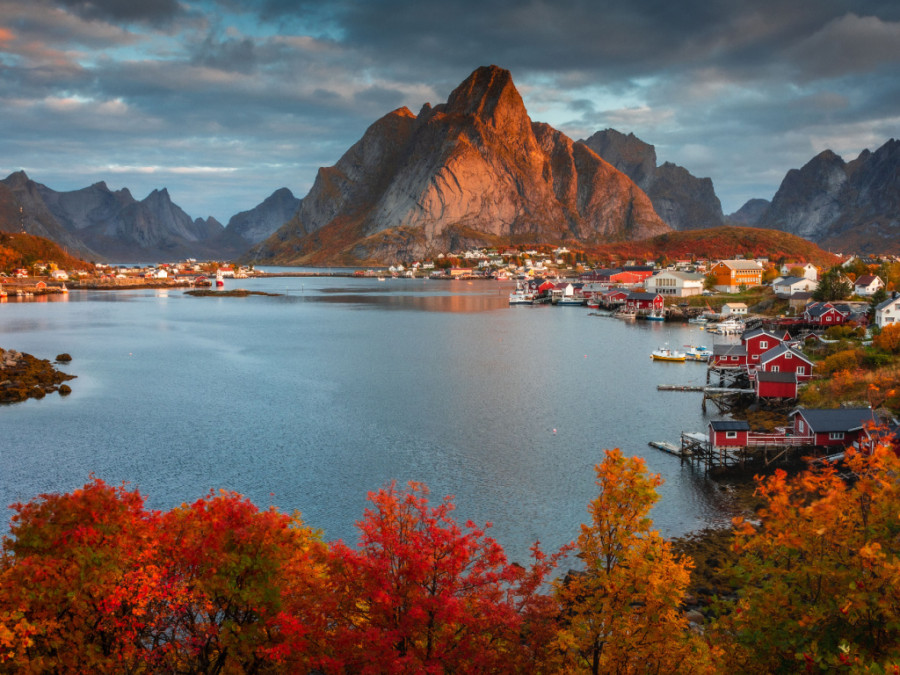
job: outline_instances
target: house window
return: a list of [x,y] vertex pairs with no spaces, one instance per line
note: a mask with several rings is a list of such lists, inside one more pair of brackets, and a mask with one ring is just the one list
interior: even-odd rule
[[769,372],[778,372],[780,371],[780,367],[776,365],[771,367],[771,371]]
[[787,359],[792,359],[793,356],[791,352],[786,352],[785,357]]
[[755,354],[751,356],[753,360],[758,360],[759,358],[759,354]]
[[803,419],[798,419],[797,423],[798,427],[798,431],[802,433],[805,431],[805,425]]
[[737,432],[735,431],[726,431],[725,435],[726,439],[736,439],[737,437]]
[[804,375],[805,373],[805,366],[798,366],[797,371],[796,371],[798,375]]
[[829,435],[829,439],[832,440],[839,440],[843,439],[845,435],[844,432],[830,432]]
[[766,349],[767,347],[767,341],[763,341],[760,341],[760,348],[762,349]]

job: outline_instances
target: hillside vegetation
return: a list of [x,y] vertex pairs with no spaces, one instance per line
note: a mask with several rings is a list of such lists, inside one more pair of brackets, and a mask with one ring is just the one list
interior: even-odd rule
[[35,262],[55,263],[58,268],[68,270],[88,270],[94,268],[91,263],[69,255],[55,243],[47,239],[23,233],[16,233],[0,232],[0,271],[9,274],[19,268],[29,269]]
[[741,255],[745,257],[767,257],[775,262],[779,260],[811,262],[815,265],[829,267],[839,262],[838,257],[824,250],[812,242],[784,232],[750,227],[733,227],[728,226],[703,230],[670,232],[639,241],[610,244],[593,249],[600,258],[642,259],[655,260],[661,257],[675,258],[705,258],[714,260],[732,258]]

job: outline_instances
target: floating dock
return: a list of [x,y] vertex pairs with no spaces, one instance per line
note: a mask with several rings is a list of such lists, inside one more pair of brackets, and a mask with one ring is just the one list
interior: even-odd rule
[[682,457],[684,456],[681,448],[671,443],[664,441],[649,441],[649,446],[653,447],[675,456]]

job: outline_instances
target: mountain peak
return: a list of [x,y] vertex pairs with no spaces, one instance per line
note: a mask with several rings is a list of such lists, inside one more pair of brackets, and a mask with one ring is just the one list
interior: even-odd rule
[[496,123],[505,118],[527,118],[527,112],[521,97],[513,83],[510,71],[492,65],[479,67],[450,94],[444,111],[449,114],[475,116],[486,122]]

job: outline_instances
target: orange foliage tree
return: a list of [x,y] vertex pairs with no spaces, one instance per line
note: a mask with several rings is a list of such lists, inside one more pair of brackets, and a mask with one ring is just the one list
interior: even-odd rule
[[880,446],[867,456],[847,450],[847,466],[854,474],[848,482],[830,464],[791,480],[782,470],[767,479],[758,479],[758,493],[764,501],[758,526],[736,519],[736,546],[741,556],[731,571],[740,589],[740,596],[716,627],[716,639],[729,644],[725,668],[734,672],[755,673],[833,672],[842,668],[859,672],[895,672],[900,663],[900,547],[898,517],[900,510],[900,462],[894,452]]
[[642,458],[626,458],[617,448],[607,452],[604,461],[596,466],[598,495],[589,506],[591,524],[583,524],[577,543],[578,555],[584,563],[584,572],[570,575],[558,588],[564,618],[558,642],[567,656],[565,671],[570,672],[611,673],[660,672],[702,672],[708,668],[708,656],[704,644],[693,636],[680,608],[689,580],[691,561],[674,556],[668,543],[652,530],[649,511],[658,498],[656,489],[662,482],[658,475],[647,475]]
[[893,323],[885,326],[880,331],[873,339],[873,346],[888,353],[900,353],[900,323]]

